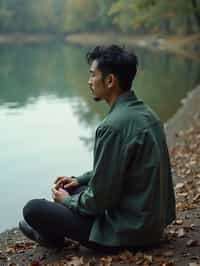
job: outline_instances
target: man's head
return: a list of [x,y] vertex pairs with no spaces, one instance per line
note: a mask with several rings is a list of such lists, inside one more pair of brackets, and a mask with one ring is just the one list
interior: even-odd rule
[[109,98],[110,93],[117,93],[119,94],[125,91],[129,91],[130,90],[137,71],[137,65],[138,63],[136,55],[132,52],[130,52],[116,45],[112,45],[107,47],[99,46],[95,47],[92,51],[87,54],[87,60],[90,65],[90,77],[88,83],[95,100],[106,99],[107,101],[106,97]]

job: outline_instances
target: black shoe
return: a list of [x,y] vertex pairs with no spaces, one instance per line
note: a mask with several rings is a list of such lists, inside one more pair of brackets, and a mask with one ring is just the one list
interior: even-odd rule
[[19,222],[19,228],[24,235],[30,239],[36,242],[38,242],[38,241],[40,238],[40,236],[38,232],[31,227],[28,223],[23,220]]
[[29,225],[26,221],[23,220],[19,222],[19,228],[24,235],[30,239],[36,242],[40,245],[44,247],[54,249],[54,248],[59,249],[63,247],[63,242],[55,243],[58,241],[54,241],[54,243],[51,243],[43,238],[38,232]]

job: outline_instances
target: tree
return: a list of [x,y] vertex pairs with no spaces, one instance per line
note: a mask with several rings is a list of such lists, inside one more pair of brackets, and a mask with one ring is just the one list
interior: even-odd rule
[[196,19],[198,25],[200,25],[200,13],[199,0],[190,0],[192,1],[184,0],[176,0],[172,1],[160,0],[133,0],[135,1],[126,0],[128,1],[118,0],[112,6],[110,10],[110,14],[115,15],[114,20],[115,23],[119,24],[120,27],[126,29],[130,29],[132,24],[132,29],[143,26],[150,28],[160,27],[163,28],[163,27],[168,31],[171,29],[170,24],[174,25],[175,30],[179,27],[184,27],[188,26],[189,19],[185,19],[194,15]]
[[4,31],[7,27],[11,20],[13,15],[13,12],[10,10],[9,9],[6,1],[0,1],[0,30]]
[[133,29],[135,12],[135,5],[133,1],[129,0],[125,1],[121,0],[117,0],[119,1],[116,1],[112,4],[110,9],[108,13],[109,16],[113,16],[113,23],[119,26],[121,30],[125,32]]
[[200,0],[175,0],[171,1],[161,0],[100,0],[58,0],[60,1],[50,0],[43,1],[37,0],[0,0],[0,30],[32,32],[54,32],[63,33],[67,32],[90,31],[109,29],[120,28],[123,32],[138,31],[147,32],[153,30],[168,32],[172,31],[177,32],[185,32],[189,33],[193,30],[200,28]]
[[113,27],[113,19],[112,15],[109,16],[108,14],[112,4],[116,1],[112,0],[102,0],[100,1],[96,0],[97,7],[98,9],[98,13],[97,22],[100,27],[100,28],[105,29],[112,27]]
[[87,0],[66,0],[65,5],[65,12],[66,10],[64,25],[65,30],[69,32],[77,31],[82,30],[86,30],[89,28],[91,29],[95,24],[96,19],[98,15],[98,10],[97,5],[95,1]]
[[200,29],[200,2],[197,1],[199,0],[191,0],[192,2],[193,12],[196,19],[197,24]]

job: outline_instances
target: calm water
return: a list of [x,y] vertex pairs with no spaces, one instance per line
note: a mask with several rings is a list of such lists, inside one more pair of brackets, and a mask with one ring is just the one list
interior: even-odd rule
[[[0,174],[0,193],[1,197],[0,206],[1,213],[0,224],[0,231],[16,226],[21,216],[21,210],[25,202],[32,198],[39,197],[51,198],[50,188],[55,177],[59,175],[77,175],[92,168],[92,157],[93,133],[98,123],[104,116],[108,110],[104,103],[94,103],[89,95],[87,85],[88,69],[84,57],[87,50],[79,47],[66,46],[58,44],[53,45],[15,46],[0,46]],[[165,121],[172,116],[180,105],[180,101],[200,80],[200,63],[191,61],[175,56],[135,49],[140,62],[139,72],[134,86],[138,96],[152,106]]]

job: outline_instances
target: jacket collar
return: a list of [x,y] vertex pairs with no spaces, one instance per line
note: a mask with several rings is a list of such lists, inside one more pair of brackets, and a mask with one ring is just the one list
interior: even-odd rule
[[112,105],[110,109],[109,113],[113,111],[114,108],[120,104],[126,102],[130,100],[133,101],[137,101],[137,98],[134,92],[135,91],[128,91],[126,92],[125,92],[118,96],[115,101]]

